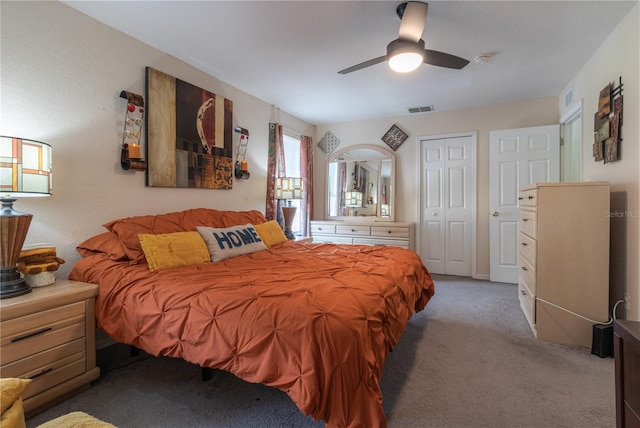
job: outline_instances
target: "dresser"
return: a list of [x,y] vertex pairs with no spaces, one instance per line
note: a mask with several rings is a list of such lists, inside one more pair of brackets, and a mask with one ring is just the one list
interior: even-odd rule
[[603,323],[609,321],[609,220],[610,190],[608,182],[581,182],[577,183],[539,183],[521,188],[519,196],[519,275],[518,290],[521,307],[534,334],[541,340],[576,346],[591,347],[593,334],[593,323],[580,317]]
[[616,414],[617,428],[635,428],[640,427],[640,322],[621,320],[616,320],[614,324],[615,381],[616,393]]
[[325,220],[321,221],[311,221],[311,234],[314,243],[332,243],[349,244],[397,246],[409,249],[414,249],[413,240],[414,230],[413,223],[403,222],[371,222],[345,221],[336,221]]
[[0,300],[0,377],[29,378],[33,380],[22,394],[26,415],[32,414],[36,410],[89,386],[90,382],[98,378],[100,371],[96,364],[95,337],[95,297],[97,293],[97,285],[67,280],[58,280],[53,285],[35,288],[29,293],[21,296]]

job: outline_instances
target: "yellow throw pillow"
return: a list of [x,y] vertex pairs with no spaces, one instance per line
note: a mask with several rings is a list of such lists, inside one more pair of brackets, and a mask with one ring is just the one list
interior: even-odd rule
[[179,232],[164,234],[139,234],[138,237],[150,270],[154,271],[203,263],[210,261],[210,255],[206,244],[198,232],[194,231]]
[[288,240],[285,235],[280,225],[275,220],[271,220],[261,224],[253,225],[267,247],[270,248],[273,246],[280,244]]
[[0,414],[4,413],[21,395],[24,390],[29,384],[32,381],[29,379],[5,378],[0,379]]

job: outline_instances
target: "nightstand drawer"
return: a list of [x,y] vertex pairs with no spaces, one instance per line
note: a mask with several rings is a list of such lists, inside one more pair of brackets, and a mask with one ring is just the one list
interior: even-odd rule
[[337,225],[336,228],[336,233],[344,235],[370,235],[370,226],[354,225]]
[[[2,362],[3,366],[25,357],[85,336],[85,315],[83,314],[53,322],[42,324],[38,327],[25,330],[17,334],[8,335],[2,339],[2,345],[0,349],[2,356]],[[32,317],[33,315],[14,319],[2,323],[3,335],[5,332],[5,324],[12,324],[8,330],[14,329],[14,322],[19,322],[24,318]],[[84,302],[82,306],[84,309]]]
[[65,358],[61,358],[49,365],[44,366],[38,370],[30,373],[26,377],[32,378],[32,381],[23,393],[22,396],[25,400],[41,392],[66,381],[72,378],[80,375],[86,371],[86,360],[85,353],[82,352]]
[[409,238],[409,227],[398,227],[376,226],[371,226],[371,235],[374,236],[398,238]]

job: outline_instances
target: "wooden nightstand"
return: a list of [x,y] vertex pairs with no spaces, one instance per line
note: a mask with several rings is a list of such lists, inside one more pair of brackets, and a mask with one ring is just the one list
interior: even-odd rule
[[95,335],[95,299],[98,289],[98,285],[68,280],[59,280],[50,286],[34,288],[31,293],[17,297],[0,300],[0,377],[31,378],[32,382],[23,393],[25,413],[28,417],[45,406],[63,400],[72,394],[89,387],[90,382],[98,378],[101,370],[96,366]]

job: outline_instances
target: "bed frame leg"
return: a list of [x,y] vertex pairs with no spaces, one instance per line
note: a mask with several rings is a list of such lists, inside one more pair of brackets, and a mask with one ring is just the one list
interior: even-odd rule
[[211,368],[207,367],[202,367],[202,372],[201,377],[203,382],[205,382],[211,380],[213,376],[213,371]]
[[130,345],[130,357],[136,357],[140,355],[140,349],[132,345]]

